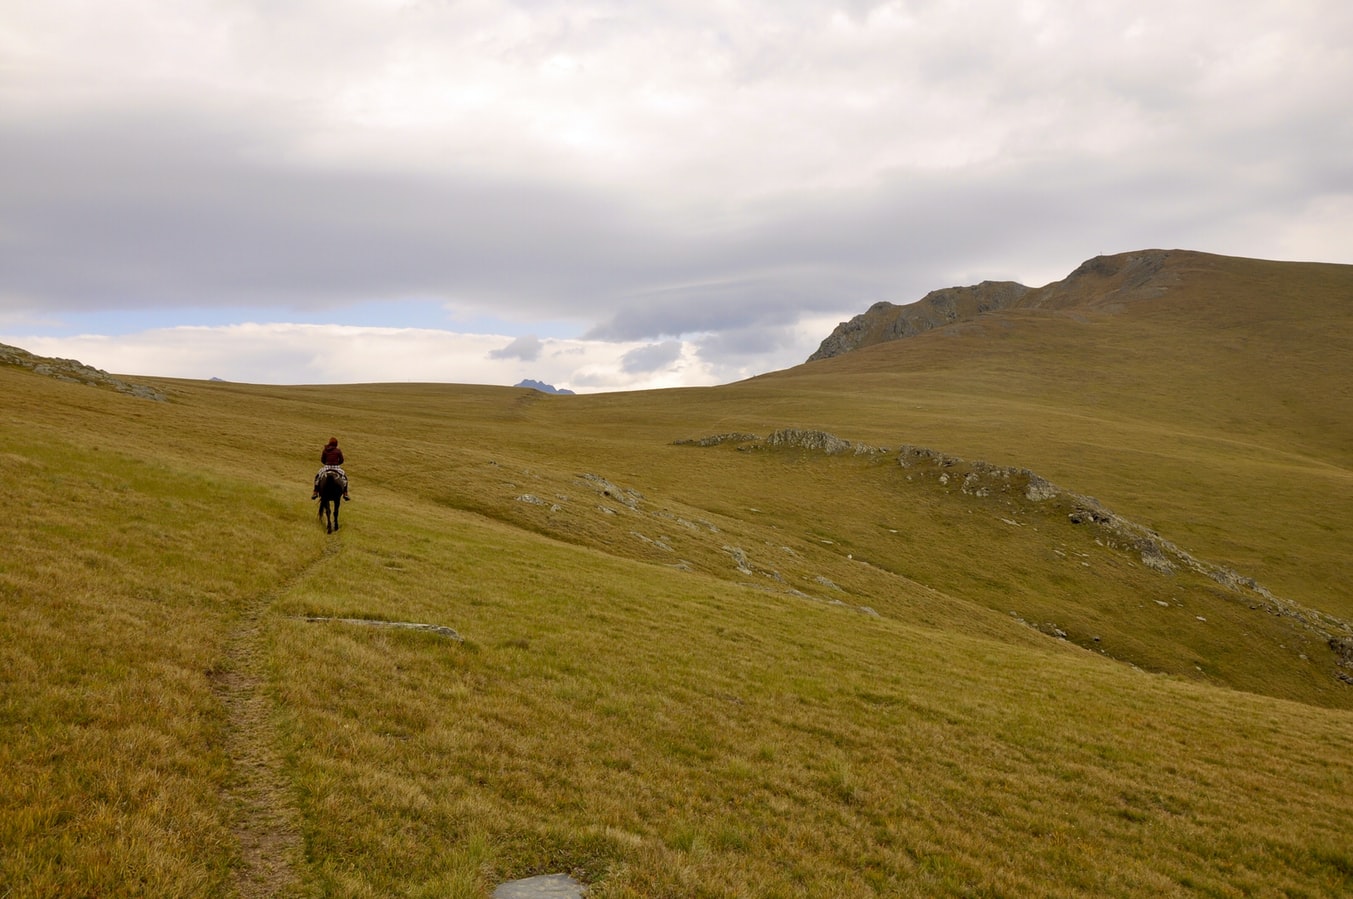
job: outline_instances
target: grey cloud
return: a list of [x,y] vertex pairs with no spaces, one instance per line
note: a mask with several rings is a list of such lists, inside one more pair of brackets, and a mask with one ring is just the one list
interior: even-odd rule
[[527,335],[516,338],[503,348],[491,351],[488,355],[493,359],[506,359],[513,358],[525,361],[534,361],[539,358],[543,348],[543,343],[533,335]]
[[[755,325],[782,325],[810,313],[853,309],[874,299],[913,300],[959,268],[980,270],[987,259],[1015,267],[1035,253],[1054,257],[1062,270],[1097,252],[1160,244],[1188,245],[1216,231],[1218,216],[1256,215],[1255,194],[1275,188],[1242,182],[1198,148],[1166,167],[1151,160],[1069,160],[946,174],[899,172],[868,190],[790,194],[747,208],[735,227],[685,227],[647,219],[620,197],[539,182],[448,175],[424,178],[364,172],[300,171],[250,158],[248,132],[141,121],[43,132],[7,127],[0,134],[0,263],[4,295],[35,297],[47,309],[278,304],[309,308],[375,297],[430,293],[533,316],[592,321],[589,338],[637,341]],[[1348,185],[1348,163],[1331,152],[1312,159],[1323,176],[1304,169],[1286,177],[1303,182],[1289,205],[1318,194],[1334,178]],[[991,273],[1023,279],[1020,271]]]
[[248,131],[181,122],[169,127],[157,119],[70,125],[56,131],[0,126],[0,261],[5,293],[38,297],[50,309],[275,303],[306,308],[375,297],[423,294],[475,297],[489,306],[509,300],[542,313],[587,297],[612,295],[626,276],[627,263],[645,265],[644,247],[660,246],[626,207],[604,196],[540,182],[459,175],[422,177],[363,171],[295,170],[259,151]]
[[[721,213],[714,199],[681,218],[655,215],[617,189],[550,182],[547,177],[495,177],[453,169],[430,175],[290,165],[276,138],[280,123],[174,109],[37,128],[0,120],[0,314],[36,302],[44,312],[84,309],[275,305],[311,309],[383,297],[434,296],[479,312],[581,322],[591,339],[625,341],[726,334],[726,339],[701,339],[704,352],[748,350],[755,334],[772,334],[808,315],[850,316],[879,299],[908,303],[933,288],[993,277],[1033,282],[1061,276],[1089,255],[1150,246],[1184,246],[1223,253],[1262,247],[1275,221],[1299,216],[1316,199],[1353,191],[1353,124],[1324,101],[1308,98],[1268,117],[1231,116],[1221,109],[1154,139],[1148,150],[1123,155],[1060,151],[1055,140],[989,163],[930,170],[899,167],[854,190],[781,190]],[[525,353],[513,343],[496,353]]]
[[585,335],[586,339],[625,341],[679,336],[750,324],[781,325],[795,321],[803,311],[819,308],[825,303],[840,302],[857,289],[857,279],[841,271],[836,279],[829,275],[808,276],[788,273],[776,276],[679,286],[630,297],[609,319],[595,326]]
[[[788,328],[779,327],[727,329],[710,334],[697,341],[697,356],[712,363],[722,359],[739,359],[749,357],[771,355],[794,345],[797,339],[795,332]],[[825,338],[827,333],[820,336]]]
[[682,351],[682,344],[678,341],[665,341],[660,343],[639,347],[624,354],[621,361],[623,371],[628,374],[642,374],[665,370],[680,358]]

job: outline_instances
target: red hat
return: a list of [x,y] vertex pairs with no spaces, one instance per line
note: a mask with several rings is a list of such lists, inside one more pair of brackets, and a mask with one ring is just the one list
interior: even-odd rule
[[328,442],[328,445],[337,445],[338,441],[337,437],[331,437]]

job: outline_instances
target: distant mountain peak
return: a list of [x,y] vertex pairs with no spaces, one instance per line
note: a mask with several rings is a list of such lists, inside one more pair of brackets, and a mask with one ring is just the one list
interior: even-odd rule
[[552,385],[539,381],[531,379],[525,379],[513,386],[520,388],[527,388],[548,394],[563,395],[575,395],[575,392],[569,389],[563,389],[557,388]]

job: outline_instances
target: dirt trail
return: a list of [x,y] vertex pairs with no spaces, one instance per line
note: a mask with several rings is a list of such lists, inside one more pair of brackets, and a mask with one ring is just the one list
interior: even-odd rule
[[273,723],[273,705],[267,689],[264,617],[275,601],[294,584],[338,553],[338,541],[330,540],[321,556],[273,592],[257,597],[244,611],[229,635],[225,673],[218,678],[216,689],[229,717],[224,748],[232,770],[225,795],[232,817],[232,832],[239,846],[242,862],[235,872],[236,893],[243,899],[256,899],[297,894],[300,886],[299,871],[303,863],[303,844],[297,807],[284,775]]

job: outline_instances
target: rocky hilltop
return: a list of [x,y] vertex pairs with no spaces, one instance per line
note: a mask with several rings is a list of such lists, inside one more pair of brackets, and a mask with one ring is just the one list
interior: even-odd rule
[[878,343],[909,337],[929,330],[971,320],[985,314],[1006,309],[1038,309],[1062,311],[1079,308],[1114,311],[1131,302],[1160,296],[1179,280],[1178,268],[1186,263],[1209,258],[1206,254],[1184,251],[1146,250],[1107,256],[1098,256],[1086,261],[1064,279],[1036,289],[1011,281],[984,281],[977,285],[934,290],[916,302],[900,306],[886,301],[875,303],[865,312],[839,324],[807,361],[824,359]]
[[21,348],[0,344],[0,364],[28,369],[35,373],[63,381],[89,386],[106,388],[140,398],[164,401],[167,397],[160,391],[147,385],[127,382],[100,369],[94,368],[76,360],[37,356]]
[[869,345],[907,337],[995,310],[1009,307],[1029,292],[1030,288],[1016,282],[983,281],[979,285],[947,288],[932,291],[919,301],[904,306],[885,301],[876,302],[867,311],[839,324],[807,361],[831,357]]

